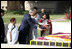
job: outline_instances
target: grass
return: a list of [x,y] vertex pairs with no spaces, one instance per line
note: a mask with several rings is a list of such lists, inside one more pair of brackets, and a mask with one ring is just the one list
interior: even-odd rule
[[[10,19],[13,17],[16,18],[17,23],[21,23],[22,19],[24,15],[14,14],[5,14],[3,17],[4,23],[8,23],[9,24],[10,23]],[[50,15],[51,20],[58,19],[56,18],[67,17],[64,15]],[[66,20],[64,21],[58,21],[61,22],[69,22],[71,20]]]
[[27,11],[5,11],[5,15],[3,17],[4,23],[10,24],[8,23],[10,23],[10,19],[14,17],[15,18],[16,18],[17,23],[21,23],[22,19],[24,15],[25,14],[29,12]]
[[10,19],[14,17],[15,18],[16,18],[17,23],[21,23],[23,16],[24,15],[9,15],[5,14],[3,17],[4,23],[8,23],[9,24],[10,23]]
[[58,19],[59,18],[66,17],[64,14],[60,15],[62,14],[56,15],[57,14],[54,15],[50,15],[51,20]]
[[[16,18],[17,23],[21,23],[22,19],[24,15],[25,14],[29,12],[27,11],[5,11],[5,15],[3,17],[4,23],[10,24],[8,23],[10,23],[10,19],[14,17],[15,18]],[[50,16],[51,20],[58,19],[59,18],[66,17],[65,14],[51,14]],[[71,20],[66,20],[64,21],[58,21],[61,22],[69,22]]]

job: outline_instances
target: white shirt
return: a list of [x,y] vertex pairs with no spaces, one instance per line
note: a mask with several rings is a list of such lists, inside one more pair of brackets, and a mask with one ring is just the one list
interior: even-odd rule
[[[7,32],[7,42],[8,42],[8,44],[15,44],[16,41],[18,40],[18,29],[17,26],[15,25],[15,28],[14,28],[14,25],[11,23],[8,25],[8,32]],[[12,42],[10,42],[10,33],[11,33],[11,37],[12,37]],[[13,28],[14,28],[14,29]],[[12,29],[13,29],[13,30]]]

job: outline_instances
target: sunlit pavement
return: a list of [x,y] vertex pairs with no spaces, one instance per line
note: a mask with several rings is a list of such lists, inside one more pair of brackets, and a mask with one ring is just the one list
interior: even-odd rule
[[60,32],[67,33],[71,33],[71,22],[52,22],[52,27],[53,25],[52,29],[53,27],[53,34],[56,33]]
[[1,43],[1,48],[72,48],[70,47],[61,47],[55,46],[57,47],[53,46],[49,46],[39,45],[22,45],[24,44],[20,45],[18,44],[14,45],[2,44]]

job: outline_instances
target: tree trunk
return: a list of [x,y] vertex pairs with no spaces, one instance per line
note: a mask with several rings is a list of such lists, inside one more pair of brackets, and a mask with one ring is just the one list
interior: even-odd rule
[[23,9],[25,12],[25,3],[24,5],[25,2],[26,1],[22,2]]
[[25,1],[20,1],[21,6],[24,8],[21,9],[25,11],[25,3],[24,5]]

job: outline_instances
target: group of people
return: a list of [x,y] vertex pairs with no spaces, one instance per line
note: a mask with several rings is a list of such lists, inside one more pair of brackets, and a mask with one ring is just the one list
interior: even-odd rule
[[[14,44],[18,42],[20,43],[18,44],[29,44],[30,42],[30,40],[35,39],[38,37],[38,30],[42,31],[41,32],[41,36],[43,36],[47,35],[52,34],[52,24],[48,13],[45,12],[45,9],[41,9],[41,13],[39,15],[38,10],[38,8],[37,7],[33,7],[33,8],[29,10],[29,13],[24,15],[20,26],[19,28],[15,25],[16,23],[16,19],[15,18],[11,18],[10,21],[11,22],[8,26],[7,37],[6,35],[8,44]],[[4,24],[1,24],[3,25],[2,29],[1,33],[2,32],[1,37],[1,41],[2,43],[5,35],[4,34]],[[4,16],[2,14],[4,11],[1,13],[1,16]],[[0,18],[2,19],[2,17]],[[2,21],[2,22],[3,22],[4,21]],[[0,25],[0,26],[1,26],[2,25]],[[2,38],[2,36],[3,36],[3,37]]]

